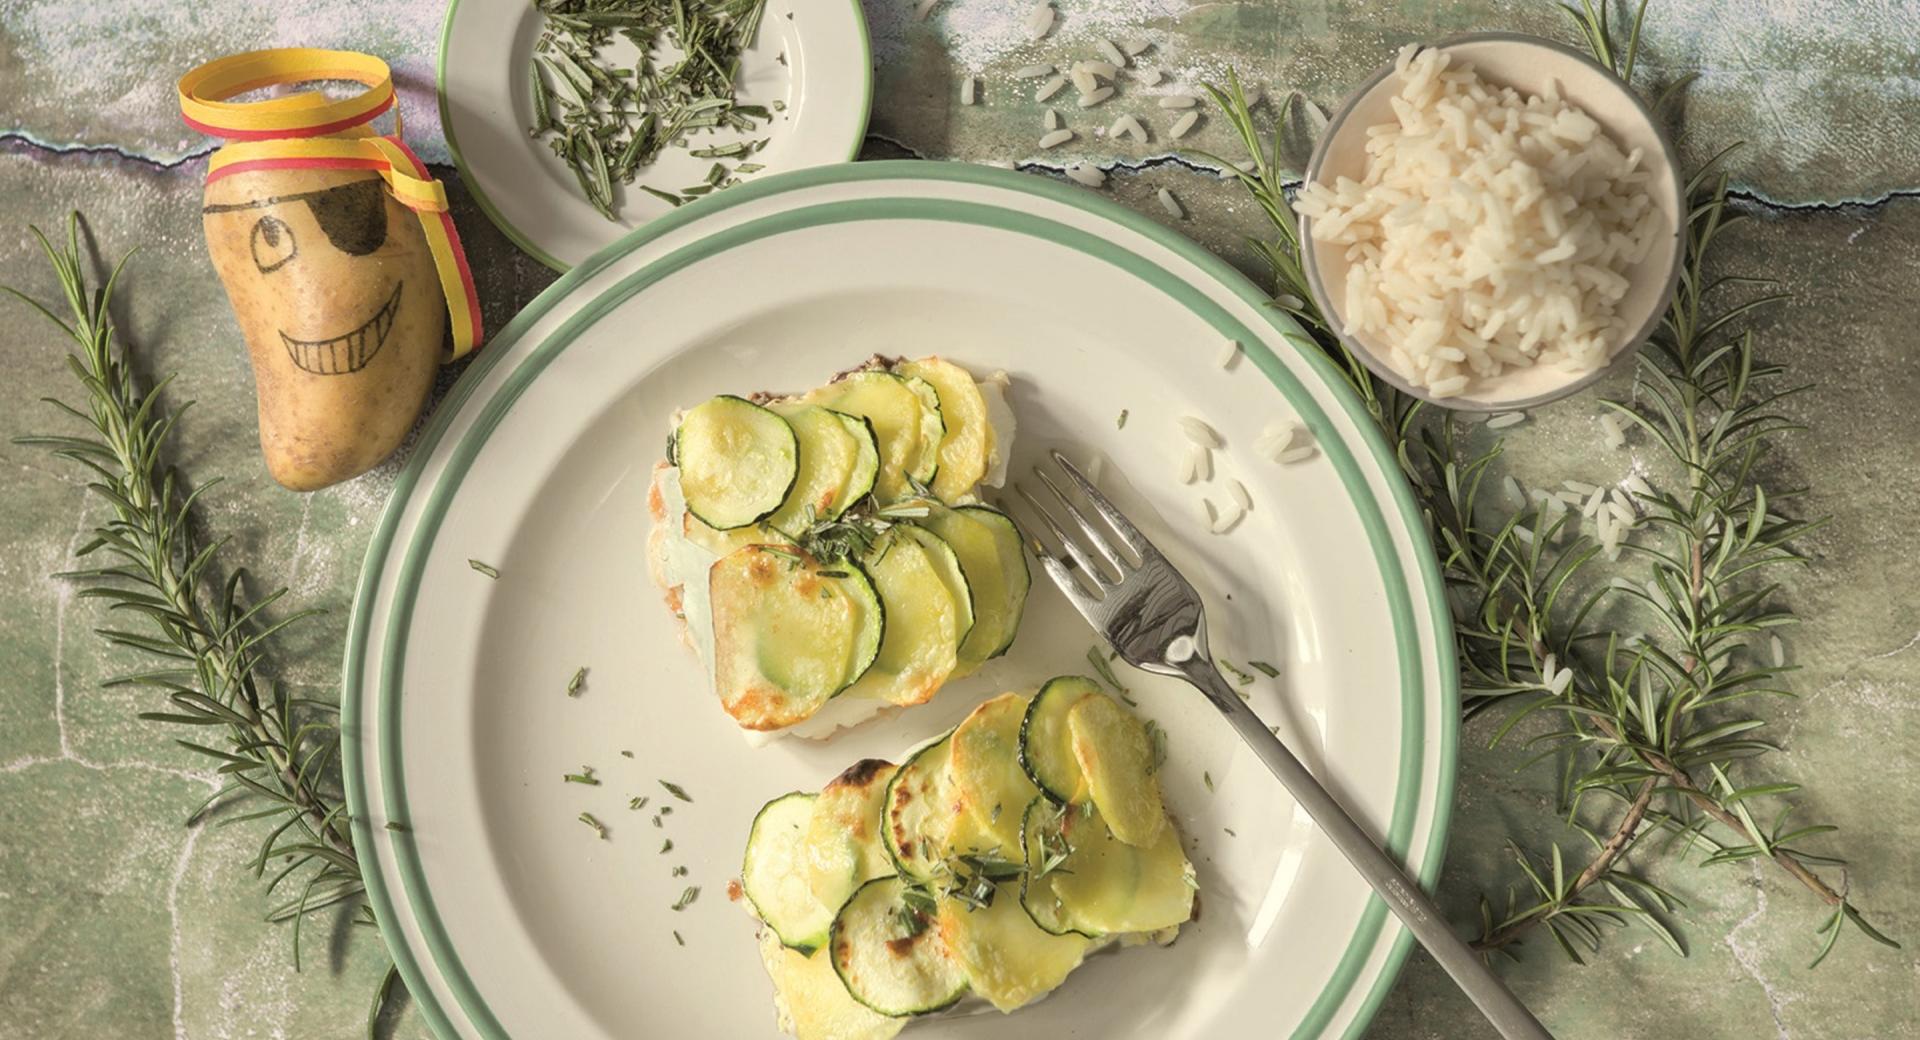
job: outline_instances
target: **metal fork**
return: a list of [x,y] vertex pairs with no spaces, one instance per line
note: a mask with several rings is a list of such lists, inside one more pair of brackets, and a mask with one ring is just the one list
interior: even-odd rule
[[[1105,531],[1088,518],[1041,467],[1033,471],[1051,494],[1056,509],[1050,509],[1023,486],[1015,486],[1061,546],[1066,560],[1031,538],[1037,558],[1071,603],[1129,664],[1147,671],[1182,678],[1202,692],[1256,754],[1504,1038],[1511,1040],[1551,1040],[1551,1035],[1444,921],[1442,914],[1416,883],[1376,844],[1217,672],[1210,655],[1204,609],[1193,587],[1146,537],[1057,450],[1051,456],[1106,524]],[[1054,516],[1057,508],[1082,536],[1077,541]]]

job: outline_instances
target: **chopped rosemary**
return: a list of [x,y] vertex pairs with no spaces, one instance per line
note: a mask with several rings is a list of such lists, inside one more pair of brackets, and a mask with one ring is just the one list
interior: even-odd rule
[[674,846],[673,840],[669,838],[665,839],[659,853],[663,855],[672,850]]
[[492,566],[477,559],[469,558],[468,563],[472,569],[491,579],[497,580],[500,576],[500,572]]
[[677,901],[672,905],[671,909],[677,912],[683,910],[697,900],[701,890],[699,886],[688,886],[683,892]]
[[1129,416],[1129,410],[1122,408],[1118,414],[1116,422],[1116,429],[1124,429]]
[[647,805],[650,799],[646,796],[637,796],[630,799],[628,809],[636,811],[642,809]]
[[1210,772],[1203,771],[1203,780],[1206,787],[1209,792],[1215,791],[1215,784]]
[[[754,131],[772,120],[767,108],[737,103],[734,83],[742,52],[755,40],[767,0],[704,0],[698,3],[661,3],[656,0],[533,0],[545,18],[526,72],[534,114],[528,131],[570,167],[589,202],[607,219],[614,219],[614,184],[633,184],[640,168],[653,164],[668,147],[687,147],[691,135]],[[766,142],[756,141],[719,142],[689,151],[698,157],[739,159],[753,153]],[[616,65],[608,50],[618,36],[642,53],[632,65]],[[684,199],[642,184],[638,188],[677,207]],[[731,179],[724,166],[710,175],[706,190]],[[662,51],[678,54],[673,60],[654,57]]]
[[1152,755],[1149,772],[1156,774],[1164,765],[1168,757],[1167,738],[1165,731],[1156,720],[1148,719],[1145,724]]
[[671,876],[676,877],[685,877],[689,872],[689,868],[683,865],[676,865],[671,872]]
[[391,831],[404,833],[410,831],[410,827],[404,823],[397,821],[390,821],[385,824],[385,829]]
[[1230,837],[1237,837],[1237,833],[1231,828],[1223,828],[1223,831]]
[[619,753],[622,757],[630,759],[635,758],[635,754],[630,750],[623,749]]
[[580,666],[568,682],[566,689],[567,696],[577,697],[580,693],[587,675],[588,670],[586,666]]
[[1218,662],[1226,671],[1230,673],[1237,683],[1244,686],[1250,684],[1254,681],[1253,676],[1237,667],[1230,661],[1224,658],[1217,658]]
[[580,772],[563,774],[563,782],[595,786],[601,786],[601,781],[594,776],[595,770],[592,766],[582,765]]
[[1248,665],[1270,678],[1277,678],[1279,674],[1279,670],[1271,664],[1260,660],[1250,660]]
[[1139,706],[1132,698],[1130,689],[1120,683],[1107,660],[1100,652],[1097,645],[1088,648],[1087,659],[1101,681],[1120,696],[1122,700],[1131,706]]
[[584,811],[577,816],[580,821],[593,829],[601,840],[607,840],[609,829],[590,813]]
[[[678,784],[664,780],[659,780],[660,785],[676,798],[684,802],[692,802],[693,800],[687,792]],[[671,807],[666,807],[661,811],[669,812]]]
[[672,934],[677,944],[682,947],[686,946],[686,942],[678,931],[674,930]]

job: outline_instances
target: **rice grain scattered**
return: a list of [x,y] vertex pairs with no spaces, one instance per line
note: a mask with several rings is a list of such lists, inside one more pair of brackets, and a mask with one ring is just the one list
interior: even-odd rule
[[1035,41],[1045,38],[1052,29],[1056,13],[1049,2],[1042,2],[1034,7],[1026,22],[1026,28],[1029,39]]
[[1624,446],[1626,442],[1625,432],[1620,419],[1617,415],[1610,413],[1600,416],[1600,425],[1602,429],[1603,441],[1608,448],[1617,449]]
[[1062,125],[1061,118],[1057,110],[1050,107],[1045,110],[1043,117],[1044,129],[1048,131],[1059,130]]
[[1012,76],[1019,79],[1031,79],[1049,76],[1055,72],[1055,65],[1041,63],[1022,66],[1013,71]]
[[1066,168],[1065,173],[1071,179],[1083,185],[1097,188],[1103,186],[1106,180],[1106,174],[1097,167],[1082,163],[1077,163]]
[[1196,478],[1201,481],[1211,481],[1213,474],[1213,467],[1212,452],[1204,447],[1196,445],[1190,449],[1195,459],[1195,470]]
[[1198,98],[1191,95],[1181,94],[1172,94],[1161,97],[1158,102],[1159,108],[1171,110],[1194,108],[1198,103]]
[[1186,214],[1182,206],[1175,196],[1167,188],[1161,188],[1156,191],[1156,196],[1162,208],[1174,219],[1184,219]]
[[968,76],[963,79],[960,94],[960,100],[962,105],[970,106],[975,104],[978,85],[978,77]]
[[1075,65],[1068,73],[1069,78],[1077,91],[1083,95],[1091,93],[1100,88],[1098,81],[1092,72],[1085,68],[1084,63]]
[[1111,82],[1117,79],[1120,66],[1108,61],[1088,60],[1075,63],[1075,68],[1088,73],[1098,78]]
[[1776,634],[1771,636],[1769,642],[1772,665],[1777,668],[1785,666],[1786,662],[1783,640]]
[[1078,99],[1078,106],[1083,109],[1088,109],[1096,106],[1112,97],[1116,91],[1111,87],[1101,87],[1092,92],[1085,94]]
[[1486,425],[1488,429],[1502,429],[1514,426],[1526,421],[1527,415],[1523,412],[1505,412],[1496,415],[1487,420]]
[[1250,494],[1242,482],[1236,479],[1228,479],[1227,486],[1229,493],[1233,499],[1243,510],[1251,511],[1253,505]]
[[1237,340],[1228,339],[1222,345],[1216,357],[1216,367],[1224,370],[1230,367],[1240,352],[1240,346]]
[[1163,81],[1164,75],[1159,69],[1149,69],[1139,74],[1142,83],[1148,87],[1156,86]]
[[1037,89],[1034,100],[1038,102],[1044,102],[1056,94],[1066,86],[1067,81],[1064,76],[1056,74],[1049,78]]
[[1153,46],[1152,42],[1144,38],[1132,38],[1120,44],[1128,56],[1137,56],[1145,52]]
[[1179,139],[1185,136],[1196,124],[1199,118],[1199,112],[1189,111],[1178,118],[1169,130],[1169,136],[1174,139]]
[[1226,534],[1236,527],[1245,515],[1246,510],[1237,503],[1228,503],[1225,507],[1219,510],[1211,528],[1213,534]]
[[1210,449],[1222,447],[1224,442],[1216,430],[1200,418],[1190,415],[1178,417],[1177,422],[1188,440],[1193,443]]
[[1097,45],[1104,57],[1115,66],[1124,67],[1128,65],[1128,55],[1121,50],[1113,41],[1102,38],[1098,41]]
[[1063,128],[1045,134],[1038,142],[1040,149],[1052,149],[1071,140],[1076,136],[1073,130]]

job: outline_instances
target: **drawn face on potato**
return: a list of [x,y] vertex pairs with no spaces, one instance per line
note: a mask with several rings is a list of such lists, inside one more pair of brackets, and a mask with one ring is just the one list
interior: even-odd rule
[[208,248],[247,341],[256,381],[263,453],[276,480],[294,490],[310,490],[350,478],[376,465],[396,448],[420,411],[441,353],[447,310],[418,218],[390,196],[379,177],[362,170],[262,169],[231,174],[207,184],[202,215]]

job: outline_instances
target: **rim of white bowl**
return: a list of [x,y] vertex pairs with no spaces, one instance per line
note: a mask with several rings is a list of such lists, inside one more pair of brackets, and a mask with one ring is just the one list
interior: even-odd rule
[[[1634,334],[1605,363],[1549,391],[1524,399],[1489,401],[1466,396],[1435,397],[1427,389],[1410,384],[1368,346],[1344,331],[1339,309],[1322,282],[1315,259],[1310,217],[1297,215],[1302,265],[1311,293],[1341,344],[1374,374],[1399,391],[1432,404],[1459,411],[1498,412],[1526,410],[1571,396],[1632,361],[1662,322],[1681,275],[1688,222],[1689,198],[1674,142],[1643,97],[1613,71],[1579,49],[1546,38],[1515,32],[1475,32],[1453,35],[1419,49],[1446,49],[1470,43],[1505,43],[1549,49],[1598,71],[1627,98],[1659,142],[1662,160],[1674,184],[1676,202],[1675,225],[1661,305],[1653,310]],[[1334,138],[1342,131],[1360,102],[1381,82],[1396,72],[1397,58],[1388,61],[1345,97],[1316,141],[1303,177],[1303,184],[1317,182]]]

